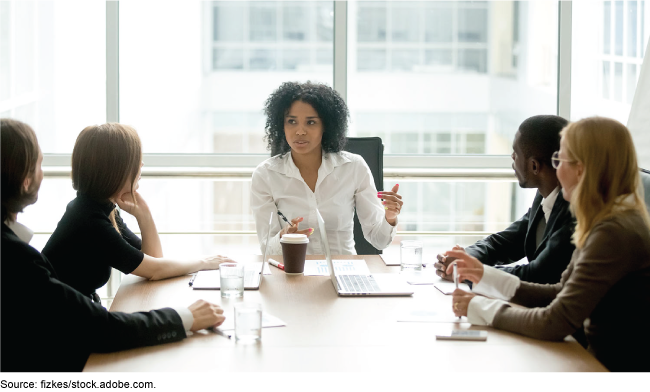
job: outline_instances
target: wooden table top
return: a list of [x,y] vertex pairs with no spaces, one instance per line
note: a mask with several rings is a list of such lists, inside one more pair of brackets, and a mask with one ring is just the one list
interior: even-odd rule
[[[288,326],[263,329],[261,343],[245,346],[211,332],[188,333],[188,338],[180,342],[105,354],[92,354],[83,371],[151,371],[156,372],[179,371],[381,371],[385,369],[391,372],[440,371],[607,371],[599,362],[570,337],[563,342],[545,342],[486,327],[473,326],[469,324],[397,322],[399,314],[412,309],[427,309],[451,313],[451,296],[444,295],[430,285],[413,285],[415,293],[412,297],[338,297],[328,276],[291,276],[271,266],[271,275],[264,275],[260,291],[245,291],[244,299],[222,299],[218,290],[194,290],[188,286],[190,275],[154,282],[128,275],[122,283],[111,307],[110,311],[133,312],[168,307],[188,306],[199,298],[220,304],[231,317],[234,304],[241,301],[261,303],[264,311],[283,320]],[[451,341],[436,341],[435,333],[448,331],[453,328],[489,330],[487,342]],[[365,259],[372,273],[397,273],[400,267],[387,267],[379,256],[338,256],[337,259]],[[250,260],[261,260],[261,256],[250,256]],[[323,259],[323,256],[307,256],[311,259]],[[282,256],[271,256],[280,261]]]

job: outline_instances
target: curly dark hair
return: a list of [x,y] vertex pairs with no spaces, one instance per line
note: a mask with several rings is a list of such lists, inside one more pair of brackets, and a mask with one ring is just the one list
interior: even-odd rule
[[269,96],[265,103],[264,111],[267,118],[265,128],[266,134],[265,139],[268,143],[267,149],[271,150],[271,155],[283,154],[290,151],[290,147],[285,138],[284,127],[285,117],[294,101],[300,101],[310,104],[317,112],[323,124],[322,148],[324,152],[340,152],[348,141],[346,136],[348,127],[349,112],[346,104],[339,94],[332,88],[324,84],[314,83],[307,81],[306,83],[290,82],[285,82]]

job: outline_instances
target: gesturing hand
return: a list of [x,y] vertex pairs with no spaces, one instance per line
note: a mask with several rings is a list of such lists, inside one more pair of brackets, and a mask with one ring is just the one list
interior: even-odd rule
[[[438,254],[437,257],[438,262],[433,265],[436,270],[436,274],[440,277],[444,279],[449,281],[453,281],[453,276],[446,273],[448,267],[455,259],[455,257],[447,256],[443,254]],[[451,250],[465,250],[461,246],[455,245]]]
[[385,215],[386,221],[390,224],[394,226],[396,222],[397,217],[400,213],[403,204],[401,195],[398,194],[399,184],[396,184],[391,191],[382,191],[377,193],[377,197],[383,200],[382,204],[384,205],[385,210]]
[[150,215],[150,211],[147,204],[142,196],[136,191],[134,193],[135,197],[135,201],[129,191],[118,196],[116,202],[120,209],[132,215],[138,219],[146,215]]
[[298,230],[298,224],[303,221],[303,217],[298,217],[300,218],[295,218],[291,220],[291,222],[293,226],[289,225],[282,229],[280,233],[280,238],[285,234],[304,234],[308,236],[312,234],[314,230],[311,228],[306,229],[302,230]]
[[194,320],[191,330],[193,332],[203,329],[212,327],[216,327],[222,324],[225,320],[224,312],[222,308],[218,305],[213,304],[203,300],[198,300],[187,308],[192,312]]
[[472,293],[459,289],[455,289],[453,293],[452,306],[454,314],[459,317],[463,316],[467,316],[469,303],[476,295]]
[[[476,284],[482,279],[484,272],[484,265],[477,259],[469,255],[463,250],[452,250],[445,252],[445,255],[453,257],[457,260],[453,261],[457,264],[458,279],[460,283],[464,280],[468,280]],[[453,265],[447,265],[446,274],[449,275],[453,273]]]

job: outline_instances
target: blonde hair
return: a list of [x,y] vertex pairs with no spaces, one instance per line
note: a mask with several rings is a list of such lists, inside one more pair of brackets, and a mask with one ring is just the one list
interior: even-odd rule
[[570,160],[581,163],[584,169],[583,173],[571,196],[571,210],[577,218],[577,224],[573,238],[577,248],[583,247],[593,227],[601,221],[626,211],[636,211],[643,219],[646,225],[650,230],[650,217],[641,193],[640,178],[636,152],[631,135],[627,128],[618,121],[601,117],[591,117],[569,124],[560,134],[565,141],[566,153]]
[[[94,125],[86,127],[78,136],[72,154],[72,174],[73,188],[82,194],[99,201],[107,201],[123,188],[128,180],[132,185],[131,192],[134,202],[136,202],[133,186],[137,179],[142,160],[142,148],[140,139],[135,129],[129,126],[117,123],[108,123],[101,125]],[[114,208],[109,217],[115,229],[119,232],[115,217],[116,213]]]

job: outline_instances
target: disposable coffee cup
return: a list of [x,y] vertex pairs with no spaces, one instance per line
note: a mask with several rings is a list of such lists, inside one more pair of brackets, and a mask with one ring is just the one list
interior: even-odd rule
[[284,269],[285,273],[290,274],[303,274],[307,247],[309,240],[305,234],[284,234],[280,240],[282,248]]

